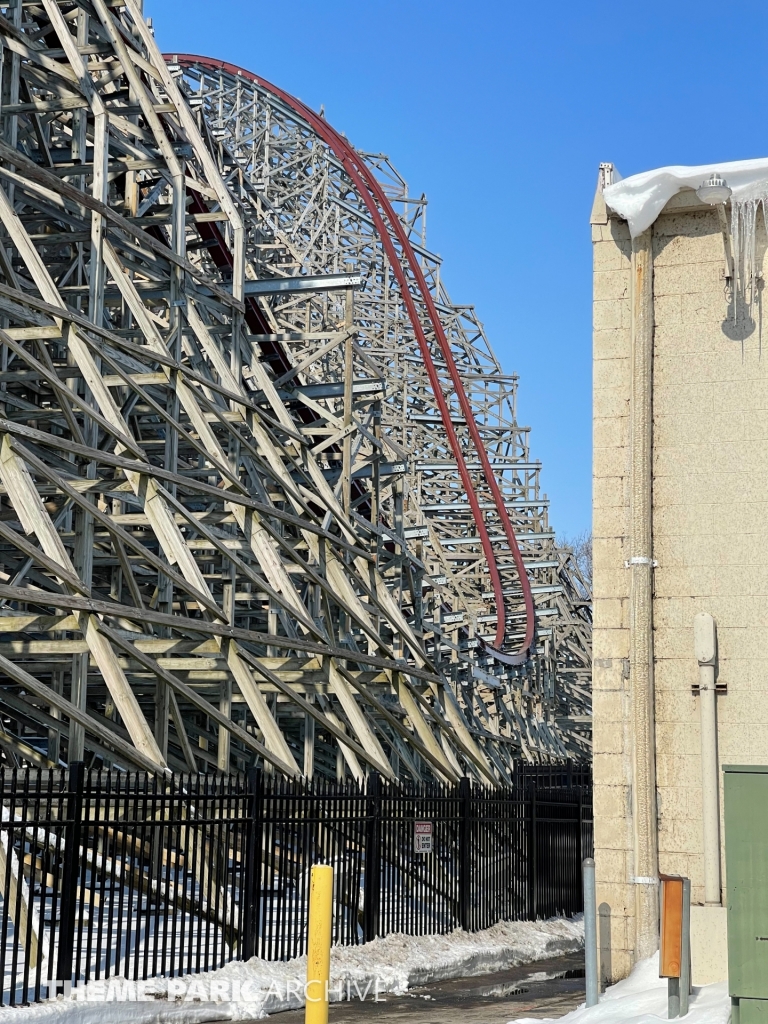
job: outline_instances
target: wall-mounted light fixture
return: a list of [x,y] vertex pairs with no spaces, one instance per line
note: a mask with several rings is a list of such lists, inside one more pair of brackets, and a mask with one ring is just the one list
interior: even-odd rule
[[718,205],[726,203],[732,194],[732,190],[721,176],[719,172],[714,172],[711,176],[703,182],[696,191],[696,193],[700,200],[710,205]]

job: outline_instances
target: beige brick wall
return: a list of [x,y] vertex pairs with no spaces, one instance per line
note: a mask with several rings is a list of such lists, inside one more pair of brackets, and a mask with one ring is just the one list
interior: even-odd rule
[[[654,645],[659,870],[690,876],[693,902],[703,902],[703,881],[698,704],[690,689],[698,677],[693,651],[693,616],[701,610],[713,614],[718,626],[719,660],[718,683],[727,683],[728,694],[717,698],[720,763],[768,763],[768,347],[762,359],[758,327],[745,339],[735,338],[723,276],[724,248],[717,214],[686,191],[671,201],[653,227],[654,289],[653,468]],[[626,224],[618,219],[593,217],[594,268],[594,677],[595,843],[604,973],[616,978],[626,975],[634,957],[634,903],[631,801],[632,754],[628,608],[629,574],[625,567],[629,523],[630,267],[631,244]],[[758,233],[758,253],[767,250],[763,226]]]

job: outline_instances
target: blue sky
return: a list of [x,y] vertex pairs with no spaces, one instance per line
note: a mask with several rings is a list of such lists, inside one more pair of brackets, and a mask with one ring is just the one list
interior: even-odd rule
[[768,9],[754,2],[725,3],[647,0],[644,4],[430,0],[293,0],[289,3],[232,0],[144,0],[162,49],[217,56],[258,72],[319,110],[360,149],[388,153],[415,193],[427,192],[429,246],[444,257],[444,278],[455,302],[474,303],[505,370],[519,372],[519,422],[532,427],[531,454],[543,461],[543,486],[551,500],[550,519],[557,531],[571,535],[591,526],[591,247],[588,221],[599,161],[612,160],[624,176],[664,164],[695,164],[768,155],[766,48]]

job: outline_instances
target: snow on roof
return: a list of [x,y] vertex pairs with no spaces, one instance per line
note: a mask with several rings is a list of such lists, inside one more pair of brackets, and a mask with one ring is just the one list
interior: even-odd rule
[[696,189],[715,171],[719,172],[733,191],[732,199],[737,202],[768,197],[768,158],[757,159],[693,166],[670,166],[637,174],[615,182],[604,189],[603,195],[606,205],[628,222],[631,234],[634,238],[652,225],[668,201],[684,188]]

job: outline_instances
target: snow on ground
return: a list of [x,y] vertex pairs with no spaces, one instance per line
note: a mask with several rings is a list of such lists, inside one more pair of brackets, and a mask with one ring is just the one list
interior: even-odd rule
[[[638,963],[628,978],[607,989],[596,1006],[587,1009],[585,1005],[557,1019],[559,1024],[655,1024],[660,1020],[667,1021],[667,980],[659,978],[658,952],[654,956]],[[727,981],[695,988],[690,998],[689,1013],[684,1019],[687,1024],[729,1024],[731,1010]],[[508,1024],[542,1024],[530,1018],[520,1018]]]
[[[129,1016],[132,1024],[196,1024],[216,1020],[250,1021],[280,1010],[301,1007],[305,1001],[306,957],[284,962],[270,962],[254,958],[247,962],[234,962],[217,971],[174,979],[155,979],[144,982],[127,982],[123,979],[92,983],[73,991],[71,997],[19,1009],[0,1009],[0,1024],[69,1024],[119,1024]],[[403,994],[411,986],[450,978],[476,975],[577,950],[583,946],[583,917],[533,922],[502,922],[482,932],[470,933],[458,930],[448,935],[428,936],[391,935],[360,946],[339,946],[332,949],[329,999],[373,999],[386,993]]]

